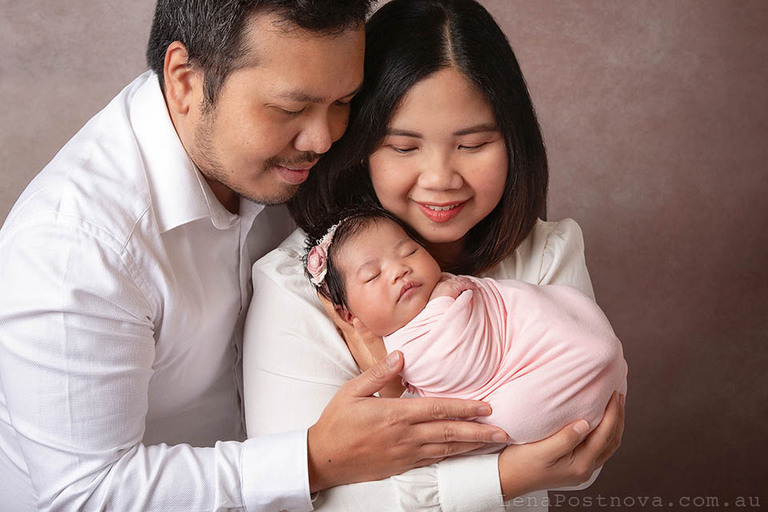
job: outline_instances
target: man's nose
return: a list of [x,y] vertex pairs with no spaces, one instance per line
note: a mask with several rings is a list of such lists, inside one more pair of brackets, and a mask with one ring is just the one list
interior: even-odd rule
[[333,142],[339,139],[344,132],[347,124],[347,116],[346,112],[328,109],[318,113],[307,121],[302,130],[296,138],[294,145],[297,150],[305,152],[313,152],[317,154],[323,154],[329,150]]

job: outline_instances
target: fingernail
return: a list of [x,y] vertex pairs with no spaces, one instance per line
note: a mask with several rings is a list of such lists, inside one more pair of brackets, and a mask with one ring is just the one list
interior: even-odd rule
[[477,407],[476,411],[478,416],[485,416],[490,415],[492,411],[490,406],[486,404],[482,404]]
[[494,442],[501,443],[506,443],[508,439],[508,437],[505,433],[499,432],[497,432],[493,434],[492,439]]
[[589,430],[589,423],[585,420],[581,420],[573,426],[574,431],[576,431],[579,435],[583,435],[587,433]]
[[395,351],[389,354],[388,354],[385,360],[389,369],[393,371],[396,367],[399,361],[399,351]]

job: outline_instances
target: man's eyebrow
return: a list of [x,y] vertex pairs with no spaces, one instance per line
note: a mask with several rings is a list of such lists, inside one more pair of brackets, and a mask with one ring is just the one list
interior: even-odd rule
[[[278,98],[294,101],[301,103],[324,103],[329,101],[329,98],[325,97],[316,96],[300,90],[288,90],[277,95]],[[347,98],[350,98],[358,94],[362,87],[362,83],[353,91],[346,95],[338,99],[343,100]]]

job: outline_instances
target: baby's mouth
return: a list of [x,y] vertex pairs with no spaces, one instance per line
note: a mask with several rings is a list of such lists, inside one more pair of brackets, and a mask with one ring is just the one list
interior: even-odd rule
[[400,292],[398,299],[398,302],[404,298],[409,291],[414,289],[420,286],[420,284],[415,282],[406,282],[401,289]]

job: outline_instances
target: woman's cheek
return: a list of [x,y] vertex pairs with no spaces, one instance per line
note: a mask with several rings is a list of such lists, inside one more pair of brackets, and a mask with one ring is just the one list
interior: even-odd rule
[[380,162],[374,162],[372,159],[370,174],[375,193],[384,207],[390,209],[395,209],[406,201],[410,191],[409,180],[410,171],[407,166],[403,164],[396,164]]

